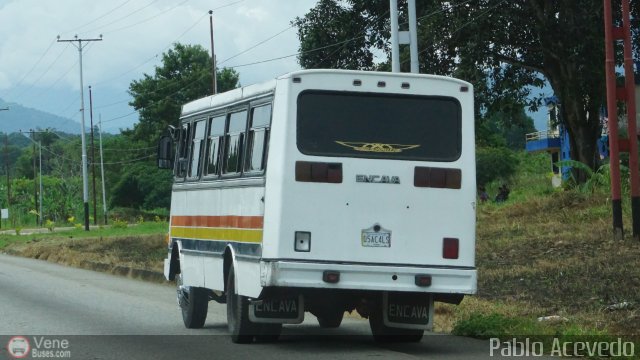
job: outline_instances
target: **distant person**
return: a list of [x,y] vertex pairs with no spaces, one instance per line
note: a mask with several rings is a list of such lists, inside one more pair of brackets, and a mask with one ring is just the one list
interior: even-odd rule
[[484,185],[480,185],[478,189],[478,195],[481,202],[483,203],[489,200],[489,196],[487,193]]
[[507,201],[509,196],[510,190],[506,184],[502,184],[499,189],[495,199],[496,204],[497,203],[501,203]]

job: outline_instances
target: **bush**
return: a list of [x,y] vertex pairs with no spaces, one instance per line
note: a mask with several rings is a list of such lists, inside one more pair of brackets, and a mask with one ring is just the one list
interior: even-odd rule
[[519,162],[518,156],[512,151],[505,147],[482,147],[476,149],[476,179],[478,185],[485,185],[496,180],[506,180],[514,175],[518,166]]
[[501,337],[507,335],[514,335],[514,329],[517,333],[518,324],[519,326],[518,320],[495,313],[490,315],[478,314],[472,314],[468,319],[462,320],[456,323],[452,332],[454,335],[481,338],[485,339],[486,338]]
[[120,229],[124,229],[128,227],[128,223],[126,220],[122,220],[115,218],[112,222],[112,228]]

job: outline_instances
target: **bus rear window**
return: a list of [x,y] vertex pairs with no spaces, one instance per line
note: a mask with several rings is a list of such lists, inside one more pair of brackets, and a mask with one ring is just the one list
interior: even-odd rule
[[297,98],[297,147],[303,154],[317,156],[352,157],[446,162],[458,160],[461,152],[461,105],[455,98],[443,97],[346,92],[304,91]]

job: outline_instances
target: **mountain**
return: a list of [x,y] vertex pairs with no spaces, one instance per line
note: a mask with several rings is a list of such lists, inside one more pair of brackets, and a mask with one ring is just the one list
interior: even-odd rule
[[25,107],[14,103],[7,103],[0,98],[0,109],[9,108],[9,111],[0,111],[0,132],[9,133],[17,132],[21,130],[26,131],[39,128],[44,129],[48,128],[63,132],[76,134],[80,133],[80,125],[78,122],[39,110]]

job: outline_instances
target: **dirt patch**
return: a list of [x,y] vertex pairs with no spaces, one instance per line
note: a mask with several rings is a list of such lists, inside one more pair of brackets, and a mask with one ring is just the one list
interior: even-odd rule
[[640,304],[640,269],[637,265],[640,258],[640,244],[629,239],[625,241],[613,241],[610,222],[610,205],[605,194],[584,194],[568,191],[517,204],[481,207],[478,212],[477,255],[479,299],[518,305],[518,316],[535,317],[560,314],[567,317],[573,322],[593,328],[604,328],[615,334],[640,335],[640,315],[635,308]]
[[120,275],[156,282],[164,282],[163,271],[163,260],[166,256],[166,245],[163,234],[155,234],[153,235],[139,235],[135,236],[83,238],[79,239],[69,238],[57,238],[19,243],[14,243],[4,250],[8,254],[44,260],[70,266]]

